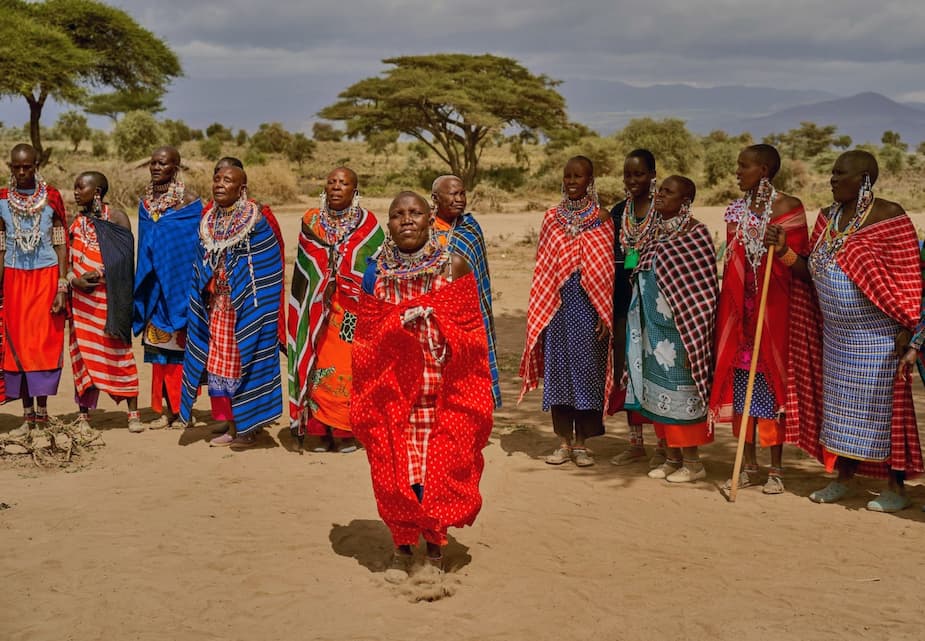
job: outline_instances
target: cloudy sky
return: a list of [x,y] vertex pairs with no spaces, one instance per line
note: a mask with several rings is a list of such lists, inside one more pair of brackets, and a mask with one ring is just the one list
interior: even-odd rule
[[[516,58],[533,71],[562,80],[566,96],[570,79],[618,80],[635,84],[686,83],[703,86],[734,84],[795,89],[818,89],[842,95],[875,90],[898,100],[925,102],[925,2],[918,0],[752,0],[575,0],[569,4],[560,0],[363,0],[323,2],[298,0],[116,0],[111,3],[126,10],[144,26],[168,41],[181,58],[186,76],[175,81],[165,100],[168,117],[181,118],[198,128],[217,120],[235,127],[254,129],[259,122],[280,120],[293,129],[308,128],[318,110],[335,100],[338,92],[353,82],[382,70],[381,59],[394,55],[448,51],[497,54]],[[28,113],[23,100],[0,102],[0,120],[10,123],[25,122]]]

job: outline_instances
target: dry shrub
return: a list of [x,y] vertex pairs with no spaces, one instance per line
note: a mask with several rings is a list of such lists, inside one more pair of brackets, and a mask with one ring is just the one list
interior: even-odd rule
[[262,202],[274,205],[278,205],[298,200],[300,195],[299,184],[296,174],[290,168],[289,163],[279,160],[271,160],[265,165],[247,167],[249,191],[259,196]]
[[598,193],[600,202],[603,207],[609,207],[625,198],[625,187],[623,183],[622,177],[610,176],[595,177],[595,186]]
[[491,212],[503,212],[503,203],[510,199],[510,194],[494,186],[483,183],[475,187],[470,193],[468,201],[471,208],[478,210],[484,213]]

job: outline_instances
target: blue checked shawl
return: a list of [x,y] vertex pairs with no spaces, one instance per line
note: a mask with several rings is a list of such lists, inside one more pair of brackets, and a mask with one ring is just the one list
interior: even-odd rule
[[664,241],[650,239],[640,253],[640,261],[634,272],[650,270],[655,257],[655,276],[659,288],[666,298],[673,314],[681,339],[690,361],[691,373],[701,398],[706,405],[709,401],[714,367],[713,351],[718,289],[715,249],[708,228],[702,223],[693,220],[694,225],[687,231]]
[[168,209],[155,223],[142,202],[138,206],[138,254],[135,275],[132,327],[135,336],[140,335],[149,321],[166,332],[176,332],[186,328],[189,290],[193,263],[199,243],[198,228],[203,207],[201,200],[197,200],[179,209]]
[[[241,383],[231,402],[237,434],[246,434],[275,421],[282,415],[283,403],[278,345],[278,323],[283,277],[278,241],[264,217],[255,224],[250,236],[250,253],[256,287],[256,302],[248,262],[247,247],[239,246],[226,251],[226,270],[236,316],[235,335],[241,355],[242,371]],[[213,275],[213,268],[204,262],[204,250],[200,242],[193,267],[192,286],[188,293],[187,343],[183,366],[182,390],[180,414],[184,421],[189,422],[199,386],[205,382],[209,342],[209,325],[206,301],[207,287]]]
[[495,344],[495,330],[492,309],[490,272],[487,260],[487,251],[482,230],[472,214],[467,213],[458,218],[451,237],[450,246],[451,251],[457,251],[466,258],[475,275],[479,296],[480,308],[487,334],[489,365],[492,381],[492,393],[495,407],[500,408],[502,404]]

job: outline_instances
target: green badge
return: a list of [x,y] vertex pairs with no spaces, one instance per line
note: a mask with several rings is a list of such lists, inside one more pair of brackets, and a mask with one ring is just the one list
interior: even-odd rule
[[634,269],[638,265],[639,261],[639,251],[635,248],[630,248],[626,253],[624,264],[624,269]]

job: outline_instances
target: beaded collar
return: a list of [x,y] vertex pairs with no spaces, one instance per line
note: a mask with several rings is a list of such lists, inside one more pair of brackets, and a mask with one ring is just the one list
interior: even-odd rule
[[[8,203],[10,208],[13,227],[13,240],[23,253],[33,253],[42,241],[42,229],[38,217],[44,210],[47,203],[48,187],[44,180],[37,179],[33,193],[29,194],[18,191],[13,183],[11,184],[8,193]],[[26,220],[30,221],[29,227],[23,224]]]
[[564,229],[568,236],[575,237],[583,232],[601,226],[601,220],[597,213],[598,203],[587,194],[579,200],[572,200],[566,197],[556,206],[556,220]]
[[361,221],[363,209],[357,205],[341,211],[334,211],[325,206],[321,207],[316,217],[326,237],[323,239],[330,245],[338,245],[355,230]]
[[692,217],[692,209],[688,207],[682,209],[679,215],[665,221],[659,212],[656,212],[656,224],[655,239],[660,242],[669,240],[679,235],[686,228]]
[[[737,225],[735,240],[744,247],[746,258],[751,266],[757,284],[757,275],[763,259],[767,252],[767,248],[764,243],[764,237],[772,215],[772,208],[778,194],[775,188],[768,183],[767,189],[759,188],[756,193],[749,192],[745,198],[735,200],[727,208],[724,218],[727,223],[733,223]],[[752,210],[753,198],[759,209],[758,213]],[[727,252],[726,256],[727,261],[733,252]]]
[[184,200],[185,192],[185,184],[181,181],[175,178],[168,183],[167,189],[163,194],[156,195],[154,191],[154,187],[153,183],[149,183],[146,188],[145,193],[144,205],[155,222],[168,210],[182,204]]
[[808,261],[810,271],[814,276],[821,273],[827,268],[844,245],[850,235],[854,233],[863,226],[873,208],[874,200],[873,192],[869,191],[865,197],[859,200],[854,216],[844,231],[838,231],[840,218],[844,210],[844,205],[840,203],[833,203],[829,209],[826,226],[816,243]]
[[216,204],[206,213],[201,218],[199,229],[200,239],[205,250],[204,260],[214,267],[218,265],[227,250],[235,247],[243,243],[249,243],[249,236],[258,218],[258,209],[255,202],[239,198],[231,208],[225,209]]
[[432,232],[427,242],[417,252],[409,253],[401,251],[391,238],[387,238],[383,244],[377,262],[379,277],[384,279],[409,280],[423,275],[430,276],[440,273],[444,270],[451,254],[445,250]]

